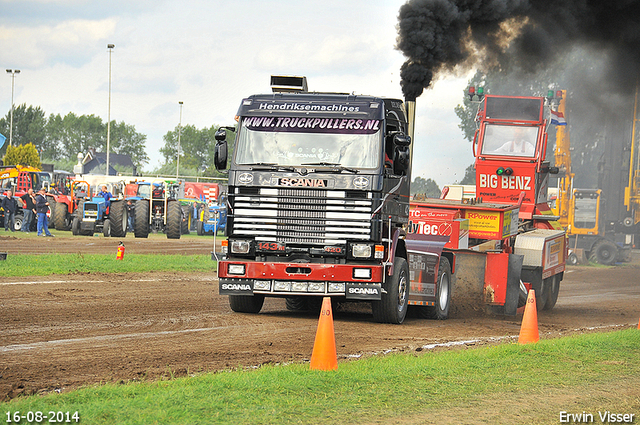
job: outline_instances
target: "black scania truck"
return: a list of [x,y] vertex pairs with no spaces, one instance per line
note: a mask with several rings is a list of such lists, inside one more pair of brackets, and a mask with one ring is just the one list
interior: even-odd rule
[[273,93],[251,96],[243,100],[237,114],[238,123],[233,155],[228,159],[227,133],[231,128],[221,129],[216,134],[215,164],[217,169],[225,170],[229,159],[227,243],[224,258],[218,264],[220,294],[228,295],[231,308],[237,312],[258,313],[266,297],[285,297],[289,309],[304,309],[319,305],[324,296],[338,300],[360,300],[372,302],[374,318],[379,322],[402,323],[407,311],[410,281],[403,227],[408,222],[410,173],[410,131],[404,104],[401,100],[348,94],[308,92],[305,77],[273,77],[271,81]]

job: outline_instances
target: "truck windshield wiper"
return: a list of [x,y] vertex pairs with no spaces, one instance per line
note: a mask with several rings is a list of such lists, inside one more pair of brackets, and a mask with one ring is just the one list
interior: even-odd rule
[[261,163],[242,164],[250,166],[252,171],[256,170],[285,171],[292,171],[292,172],[296,171],[294,167],[289,166],[285,166],[279,165],[275,163],[271,163],[259,162]]
[[332,167],[332,171],[338,172],[347,171],[356,174],[360,171],[358,170],[353,168],[345,167],[338,163],[322,162],[319,162],[315,163],[305,163],[300,165],[307,166],[325,166]]

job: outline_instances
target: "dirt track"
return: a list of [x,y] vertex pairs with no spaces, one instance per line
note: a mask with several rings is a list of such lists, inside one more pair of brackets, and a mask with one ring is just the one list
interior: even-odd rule
[[[92,383],[150,379],[272,363],[305,361],[311,354],[318,318],[313,314],[288,312],[282,299],[268,299],[260,315],[237,314],[230,310],[226,297],[217,295],[217,278],[215,274],[151,273],[147,274],[102,274],[53,276],[29,278],[0,278],[0,400],[23,394],[69,389]],[[340,361],[388,351],[419,351],[433,348],[432,344],[455,342],[463,346],[488,344],[518,336],[521,315],[514,318],[479,316],[455,317],[446,321],[433,321],[410,318],[401,326],[373,323],[368,305],[347,304],[334,311],[336,342]],[[634,263],[613,268],[575,267],[568,269],[555,310],[538,315],[541,338],[549,338],[570,333],[637,326],[640,315],[640,254],[635,252]],[[100,237],[13,238],[2,235],[0,239],[0,251],[23,252],[114,252],[119,240]],[[191,237],[171,242],[160,237],[140,241],[127,237],[127,255],[150,252],[210,254],[213,238]]]

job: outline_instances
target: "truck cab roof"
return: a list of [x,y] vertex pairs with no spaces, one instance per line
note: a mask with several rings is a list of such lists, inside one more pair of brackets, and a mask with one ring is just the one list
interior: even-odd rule
[[237,116],[315,116],[366,119],[385,119],[388,114],[394,114],[398,120],[406,122],[406,115],[402,101],[398,99],[383,98],[370,96],[335,93],[275,93],[269,94],[253,95],[242,100]]

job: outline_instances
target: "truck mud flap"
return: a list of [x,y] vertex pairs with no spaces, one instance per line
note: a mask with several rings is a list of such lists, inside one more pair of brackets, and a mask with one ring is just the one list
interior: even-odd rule
[[509,254],[508,261],[508,268],[505,299],[503,305],[491,305],[490,307],[493,313],[497,314],[515,316],[517,311],[521,290],[520,285],[523,261],[523,255]]
[[346,292],[345,295],[347,300],[380,300],[382,292],[382,285],[378,284],[369,284],[347,283],[345,288]]
[[477,312],[487,312],[503,315],[513,315],[517,313],[523,257],[519,255],[502,253],[485,253],[470,251],[455,251],[455,270],[453,282],[452,309],[453,315],[462,315]]
[[486,264],[486,254],[474,251],[460,251],[455,253],[454,270],[452,278],[452,284],[451,313],[453,317],[469,314],[478,313],[482,313],[486,310],[483,304],[483,287]]

